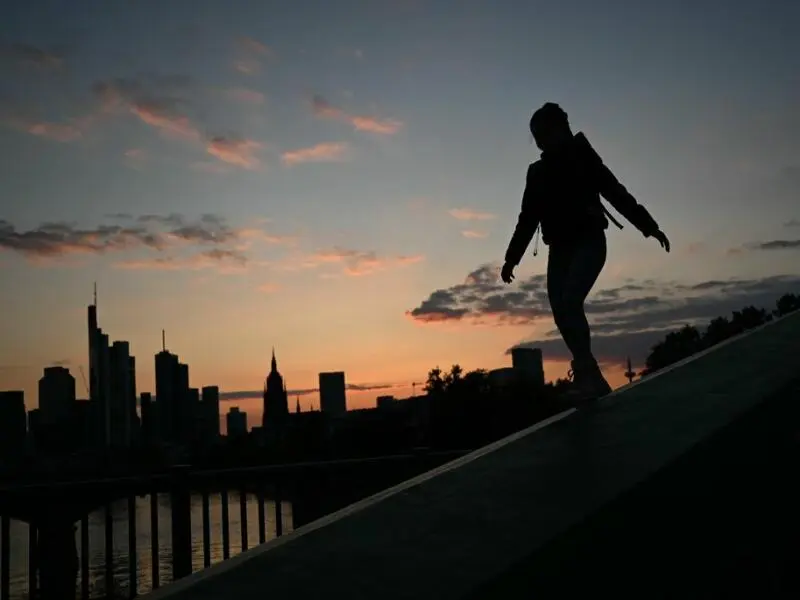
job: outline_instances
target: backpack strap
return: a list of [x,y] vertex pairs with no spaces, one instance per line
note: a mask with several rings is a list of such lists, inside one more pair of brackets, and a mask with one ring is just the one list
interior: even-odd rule
[[619,223],[605,206],[601,201],[601,205],[602,207],[604,212],[610,221],[614,223],[619,229],[623,229],[623,225]]

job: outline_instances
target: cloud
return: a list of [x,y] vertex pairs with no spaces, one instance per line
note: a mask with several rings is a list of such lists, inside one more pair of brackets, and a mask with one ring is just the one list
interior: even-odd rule
[[740,255],[747,251],[753,252],[758,251],[794,250],[800,249],[800,239],[790,240],[784,240],[780,239],[761,242],[751,242],[738,247],[734,247],[727,250],[726,254],[730,256],[735,256]]
[[258,291],[267,294],[271,294],[276,292],[281,289],[281,285],[274,283],[266,283],[258,286]]
[[488,233],[482,231],[472,230],[462,230],[462,236],[467,238],[474,239],[482,239],[487,237]]
[[[756,279],[734,278],[687,283],[654,280],[630,281],[620,286],[598,290],[589,297],[585,306],[593,330],[593,349],[606,360],[621,361],[630,355],[641,360],[652,345],[664,336],[665,332],[687,324],[703,324],[715,317],[728,314],[749,305],[771,308],[782,294],[800,289],[800,275],[777,275]],[[522,341],[521,345],[541,347],[548,357],[568,359],[569,355],[554,326],[547,297],[545,275],[534,275],[513,286],[505,286],[498,282],[497,269],[492,265],[483,265],[468,275],[463,283],[433,291],[420,305],[405,314],[420,324],[449,322],[473,325],[548,325],[548,333]]]
[[311,100],[312,109],[315,116],[322,118],[337,120],[349,123],[355,130],[384,135],[391,135],[395,134],[402,128],[403,124],[401,121],[394,119],[382,119],[372,116],[350,114],[342,109],[333,105],[319,95],[314,95]]
[[141,169],[148,158],[147,152],[145,150],[137,148],[132,148],[124,151],[124,160],[126,165],[132,168],[137,169]]
[[186,257],[165,256],[148,259],[117,261],[114,266],[121,269],[136,270],[184,271],[193,271],[211,269],[226,273],[243,271],[247,263],[247,257],[239,251],[227,249],[212,249]]
[[331,249],[317,252],[303,259],[301,263],[301,268],[313,268],[325,265],[340,265],[343,274],[354,277],[370,275],[388,268],[406,266],[420,262],[425,259],[420,255],[404,255],[392,257],[382,257],[372,251],[363,251],[336,247]]
[[37,46],[21,43],[0,43],[0,59],[2,59],[19,64],[44,69],[57,69],[63,66],[64,62],[64,57],[63,53],[51,50],[46,50]]
[[472,221],[475,220],[482,221],[495,219],[496,215],[490,213],[477,211],[469,208],[455,208],[448,211],[451,216],[458,220]]
[[800,248],[800,238],[795,240],[775,240],[759,243],[754,246],[755,249],[762,250],[772,250],[795,249]]
[[[410,387],[411,384],[393,383],[387,384],[346,384],[346,390],[357,392],[379,391]],[[248,399],[259,399],[263,398],[263,389],[261,390],[248,390],[220,392],[220,401],[230,401]],[[314,394],[319,392],[319,388],[305,388],[299,389],[287,390],[287,395],[291,397],[302,396]]]
[[695,255],[704,253],[708,248],[707,244],[703,242],[693,242],[688,245],[687,249],[687,253]]
[[239,102],[258,105],[264,103],[265,97],[263,93],[253,90],[245,88],[234,88],[227,91],[227,95],[231,98]]
[[254,75],[260,72],[263,58],[274,58],[274,54],[269,47],[253,38],[246,36],[242,36],[236,39],[237,57],[233,63],[233,69],[242,74],[249,75]]
[[260,159],[256,153],[262,148],[262,144],[253,140],[245,139],[233,139],[219,136],[211,139],[207,145],[207,152],[223,162],[251,170],[258,169],[261,165]]
[[75,141],[81,138],[83,134],[82,128],[86,125],[86,121],[77,119],[63,123],[50,122],[38,119],[32,116],[23,114],[21,111],[16,111],[3,115],[0,119],[6,126],[39,137],[60,142],[70,142]]
[[[145,124],[155,129],[168,138],[181,140],[202,146],[206,153],[229,165],[250,170],[257,169],[261,163],[256,152],[263,147],[258,141],[234,137],[210,135],[203,131],[188,114],[189,103],[185,96],[190,84],[186,78],[149,75],[133,79],[119,78],[94,83],[93,92],[100,102],[102,112],[109,114],[132,114]],[[201,162],[193,165],[196,169],[208,171],[220,171]]]
[[783,226],[789,228],[791,228],[800,227],[800,220],[796,219],[790,219],[790,220],[784,223]]
[[128,269],[191,270],[211,268],[230,270],[240,270],[250,263],[246,253],[255,243],[290,244],[295,238],[276,235],[255,227],[235,228],[229,225],[224,218],[207,213],[192,220],[180,214],[146,214],[135,217],[127,214],[110,215],[115,222],[85,229],[68,223],[46,223],[26,231],[20,231],[11,223],[0,219],[0,251],[13,252],[40,263],[76,255],[98,255],[131,251],[145,251],[155,254],[148,257],[124,260],[115,264],[119,267]]
[[349,149],[346,143],[330,143],[320,143],[314,146],[284,152],[281,158],[284,165],[289,166],[293,166],[304,163],[315,162],[340,162],[346,159]]
[[163,134],[169,137],[175,137],[192,141],[199,141],[202,137],[200,131],[186,115],[175,114],[168,105],[155,102],[137,102],[130,106],[130,111],[143,122],[157,129]]

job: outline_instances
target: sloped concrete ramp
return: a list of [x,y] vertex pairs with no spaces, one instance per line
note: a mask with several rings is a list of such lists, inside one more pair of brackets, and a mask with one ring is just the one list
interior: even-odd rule
[[747,585],[755,586],[755,598],[784,597],[787,584],[782,573],[796,565],[797,497],[800,384],[800,313],[795,313],[749,332],[618,391],[591,410],[571,410],[301,528],[295,532],[151,593],[147,598],[181,600],[346,598],[350,599],[574,598],[578,594],[623,594],[646,598],[701,598],[727,587],[742,593]]

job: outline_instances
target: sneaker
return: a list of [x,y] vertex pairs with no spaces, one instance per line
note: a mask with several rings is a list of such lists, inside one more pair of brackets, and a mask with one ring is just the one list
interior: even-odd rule
[[597,399],[610,393],[612,389],[604,377],[595,360],[582,362],[573,360],[571,364],[572,368],[568,372],[568,377],[572,383],[567,393],[568,400],[578,403]]

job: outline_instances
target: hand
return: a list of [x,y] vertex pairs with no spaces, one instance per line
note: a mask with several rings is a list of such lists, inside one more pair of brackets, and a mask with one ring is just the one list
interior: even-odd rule
[[660,244],[669,254],[670,250],[670,243],[667,237],[661,230],[657,230],[652,236],[659,241]]
[[509,263],[505,263],[501,270],[501,280],[507,284],[509,284],[514,280],[514,275],[513,271],[515,267]]

